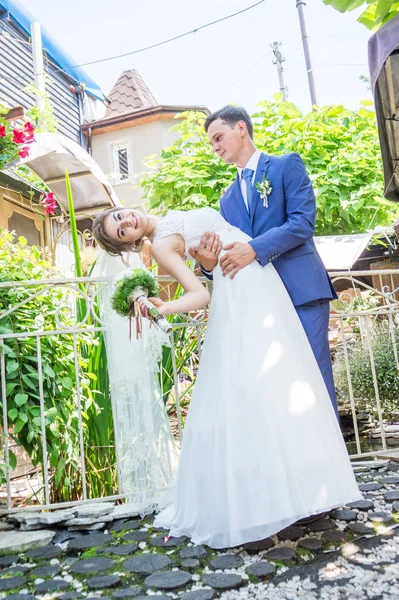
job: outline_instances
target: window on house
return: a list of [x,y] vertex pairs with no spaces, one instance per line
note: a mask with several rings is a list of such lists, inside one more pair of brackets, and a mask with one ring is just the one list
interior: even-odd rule
[[113,147],[113,154],[114,166],[115,178],[120,181],[125,181],[131,178],[131,172],[130,155],[129,150],[127,145],[120,144]]

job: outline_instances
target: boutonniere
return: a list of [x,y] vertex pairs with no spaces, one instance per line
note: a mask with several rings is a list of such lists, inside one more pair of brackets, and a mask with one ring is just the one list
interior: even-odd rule
[[262,198],[264,208],[268,208],[268,195],[270,195],[272,191],[271,182],[264,177],[262,181],[258,182],[257,182],[255,186],[258,191],[260,195],[261,200]]

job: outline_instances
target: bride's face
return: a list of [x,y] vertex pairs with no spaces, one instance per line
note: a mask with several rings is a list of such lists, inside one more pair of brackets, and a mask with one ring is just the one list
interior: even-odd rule
[[133,209],[126,208],[115,211],[106,216],[104,223],[104,230],[111,239],[133,244],[145,235],[148,223],[146,215]]

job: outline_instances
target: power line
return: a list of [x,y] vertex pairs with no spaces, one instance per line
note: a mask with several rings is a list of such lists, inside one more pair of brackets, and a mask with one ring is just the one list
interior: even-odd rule
[[[271,51],[268,51],[267,53],[258,60],[248,69],[238,77],[226,88],[221,92],[223,94],[228,91],[233,87],[248,74],[262,62],[267,56],[271,54]],[[221,94],[218,94],[218,98],[219,96]]]
[[[184,33],[168,39],[142,48],[122,54],[71,66],[71,68],[77,68],[101,63],[136,54],[164,45],[200,31],[211,26],[219,23],[244,13],[262,4],[266,0],[260,0],[254,4],[239,11],[203,25]],[[55,72],[62,72],[71,78],[71,75],[61,67],[56,67],[52,70]],[[19,38],[13,37],[14,41],[19,41]],[[3,82],[7,78],[2,78]],[[46,49],[43,50],[47,53]]]
[[72,68],[82,67],[100,63],[140,53],[164,45],[200,31],[201,30],[239,15],[252,9],[262,4],[265,0],[260,0],[252,5],[239,11],[219,19],[198,27],[194,29],[163,41],[132,51],[126,53],[105,58],[84,63],[73,65]]

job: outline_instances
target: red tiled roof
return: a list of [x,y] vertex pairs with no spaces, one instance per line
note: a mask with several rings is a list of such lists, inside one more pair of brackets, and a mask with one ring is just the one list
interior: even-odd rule
[[158,103],[140,75],[136,70],[129,70],[122,73],[108,96],[111,102],[106,111],[104,119],[130,113],[151,107],[158,106]]

